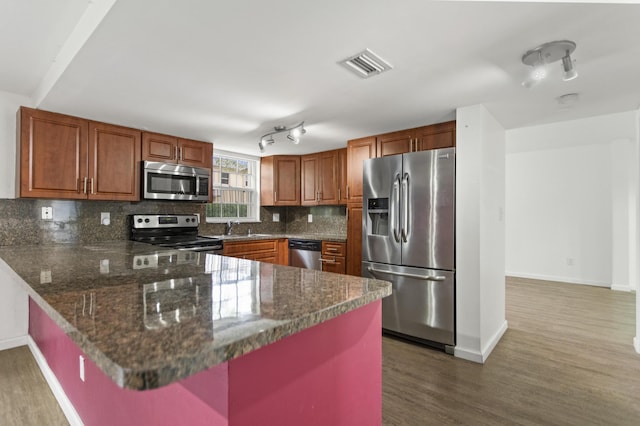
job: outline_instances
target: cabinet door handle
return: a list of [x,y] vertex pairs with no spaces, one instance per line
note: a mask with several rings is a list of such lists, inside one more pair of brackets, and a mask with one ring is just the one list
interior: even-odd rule
[[338,250],[338,249],[333,247],[329,247],[328,249],[327,247],[327,251],[333,252],[337,252]]
[[91,194],[95,194],[94,189],[94,178],[91,178]]
[[177,160],[178,160],[178,148],[177,144],[174,148],[174,159]]
[[338,188],[338,200],[341,200],[341,190],[342,189]]
[[277,202],[277,191],[274,191],[274,202]]
[[87,182],[88,178],[86,177],[84,177],[83,180],[83,193],[86,194],[87,194]]
[[327,263],[336,263],[336,262],[335,258],[331,260],[332,259],[328,259],[320,258],[320,262]]
[[349,193],[349,186],[347,186],[346,189],[346,199],[349,199],[350,198]]
[[182,147],[179,147],[179,151],[178,160],[181,161],[183,160],[183,151]]

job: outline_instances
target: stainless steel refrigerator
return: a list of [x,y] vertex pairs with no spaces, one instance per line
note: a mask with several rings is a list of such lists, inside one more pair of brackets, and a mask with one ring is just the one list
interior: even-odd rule
[[455,342],[455,147],[371,159],[364,162],[363,235],[362,251],[363,255],[362,276],[387,280],[393,282],[393,294],[382,301],[382,326],[385,331],[399,336],[431,345],[452,353]]

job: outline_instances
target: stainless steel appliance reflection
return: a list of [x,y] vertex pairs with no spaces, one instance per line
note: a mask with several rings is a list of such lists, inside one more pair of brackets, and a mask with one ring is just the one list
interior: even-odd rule
[[393,283],[393,294],[382,300],[382,325],[386,332],[441,348],[451,353],[455,342],[455,154],[454,147],[371,159],[364,162],[363,243],[363,276],[387,280]]

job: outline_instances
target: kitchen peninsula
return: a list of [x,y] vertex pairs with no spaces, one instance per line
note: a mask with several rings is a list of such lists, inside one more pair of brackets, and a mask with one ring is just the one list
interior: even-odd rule
[[23,285],[29,295],[29,332],[33,350],[39,350],[84,424],[206,424],[210,425],[289,424],[381,424],[381,299],[392,292],[387,282],[206,254],[162,249],[129,240],[87,245],[22,246],[0,249],[0,268]]

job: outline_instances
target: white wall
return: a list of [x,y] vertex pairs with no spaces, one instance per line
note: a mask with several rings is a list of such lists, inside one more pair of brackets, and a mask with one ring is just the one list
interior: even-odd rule
[[17,116],[17,112],[20,106],[31,106],[32,104],[30,99],[24,96],[0,91],[0,199],[15,198],[15,170],[17,135],[16,130]]
[[505,226],[504,222],[505,182],[505,131],[482,104],[458,109],[456,116],[456,321],[457,330],[455,356],[477,362],[485,361],[507,328],[505,317]]
[[635,138],[634,111],[507,131],[506,202],[506,271],[508,275],[611,287],[626,291],[635,287],[634,269],[636,265],[635,201],[637,192],[633,172],[637,166],[631,161]]
[[[637,237],[632,245],[635,250],[634,255],[637,260],[640,253],[640,237],[637,236],[640,229],[640,108],[635,112],[635,135],[634,152],[631,159],[635,163],[635,167],[631,174],[631,180],[635,182],[635,219],[634,223]],[[631,269],[631,274],[636,280],[636,335],[634,338],[634,345],[636,352],[640,354],[640,266],[637,262]]]
[[[28,301],[26,292],[15,280],[7,270],[1,267],[6,265],[0,259],[0,346],[0,350],[26,344],[28,328]],[[29,98],[22,96],[0,91],[0,199],[15,198],[15,155],[17,140],[16,126],[17,112],[21,105],[32,106]]]

